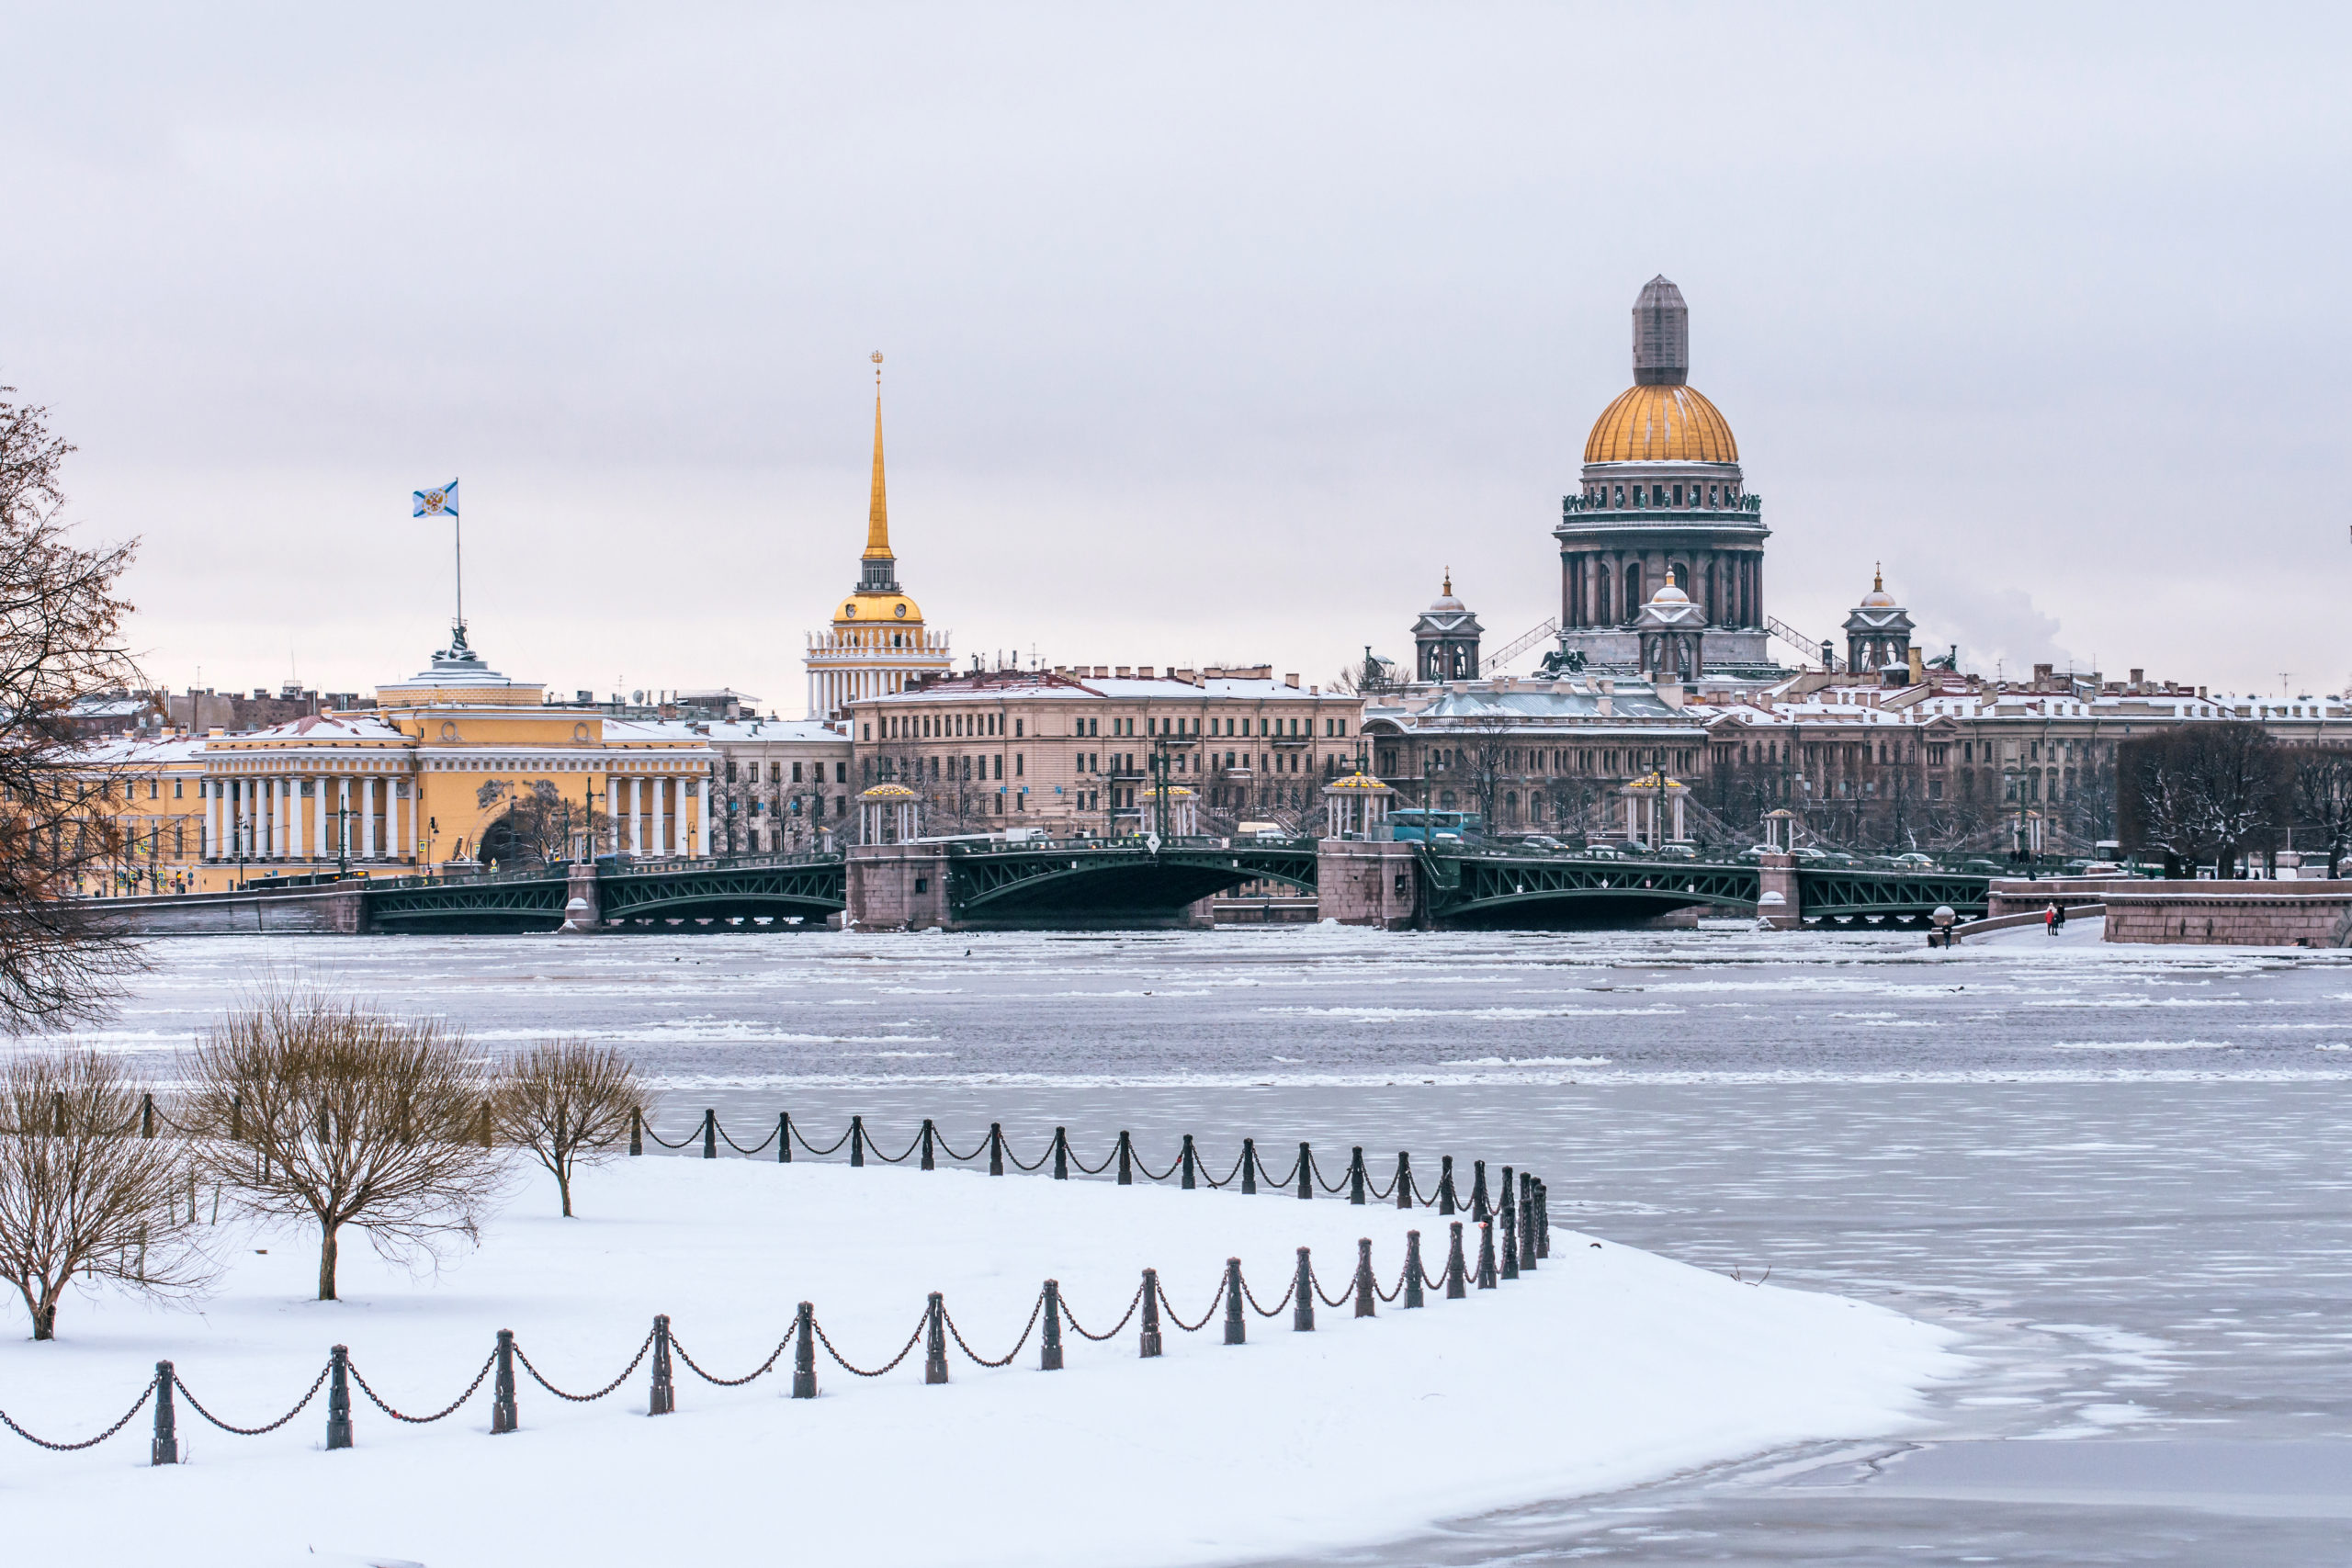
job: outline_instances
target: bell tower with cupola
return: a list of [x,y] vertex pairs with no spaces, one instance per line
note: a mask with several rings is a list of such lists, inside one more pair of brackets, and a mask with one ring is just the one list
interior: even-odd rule
[[1453,592],[1449,568],[1445,575],[1440,597],[1419,616],[1413,628],[1416,649],[1416,680],[1426,682],[1475,680],[1480,675],[1480,640],[1484,628],[1474,615]]
[[1759,499],[1746,490],[1736,438],[1724,414],[1689,383],[1689,310],[1678,286],[1660,275],[1644,287],[1633,309],[1633,384],[1604,409],[1589,432],[1579,491],[1564,497],[1561,521],[1555,528],[1563,570],[1559,646],[1545,667],[1633,673],[1644,667],[1643,613],[1664,585],[1677,584],[1690,606],[1687,621],[1704,627],[1705,674],[1730,680],[1770,678],[1780,673],[1769,652],[1762,590],[1764,527]]

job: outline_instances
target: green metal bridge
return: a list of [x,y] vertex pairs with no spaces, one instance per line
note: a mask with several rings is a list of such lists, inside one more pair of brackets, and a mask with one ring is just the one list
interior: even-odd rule
[[[1249,884],[1278,884],[1313,895],[1318,886],[1318,844],[1307,839],[1238,841],[1196,838],[1005,841],[954,839],[922,848],[941,872],[947,920],[959,928],[1148,927],[1182,923],[1200,900]],[[1420,923],[1434,927],[1547,929],[1631,924],[1692,906],[1745,915],[1758,909],[1763,874],[1754,863],[1414,846]],[[576,892],[585,895],[586,868],[560,867],[466,876],[345,880],[318,886],[125,902],[126,930],[266,929],[260,905],[336,898],[365,904],[341,930],[428,932],[508,932],[558,930]],[[818,928],[850,907],[850,863],[838,853],[599,863],[594,870],[594,915],[607,930]],[[1964,918],[1984,912],[1987,877],[1939,872],[1796,867],[1796,915],[1808,924],[1917,923],[1945,904]],[[221,904],[203,928],[185,923],[179,905]],[[249,921],[226,907],[254,904]]]

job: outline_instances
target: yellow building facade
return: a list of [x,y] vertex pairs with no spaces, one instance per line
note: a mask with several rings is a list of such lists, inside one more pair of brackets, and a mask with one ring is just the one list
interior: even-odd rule
[[548,704],[544,687],[495,672],[465,642],[462,627],[424,672],[379,688],[372,711],[324,714],[248,733],[113,744],[92,754],[93,814],[110,818],[121,852],[119,863],[91,873],[83,890],[91,894],[225,890],[261,878],[345,870],[372,877],[483,867],[514,856],[507,819],[520,803],[541,800],[577,829],[565,853],[695,858],[710,853],[708,806],[717,751],[691,723],[616,719],[595,709]]

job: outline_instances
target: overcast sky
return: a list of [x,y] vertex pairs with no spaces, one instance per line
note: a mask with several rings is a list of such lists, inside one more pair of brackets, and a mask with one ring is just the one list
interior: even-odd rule
[[1089,663],[1261,662],[1323,680],[1366,644],[1396,655],[1446,567],[1498,646],[1558,610],[1557,518],[1593,417],[1629,380],[1630,306],[1661,272],[1690,302],[1691,380],[1725,412],[1770,526],[1766,607],[1814,637],[1832,636],[1879,561],[1928,640],[1989,671],[2044,660],[2245,689],[2345,689],[2352,561],[2345,502],[2348,14],[2337,7],[1337,6],[6,7],[0,372],[72,439],[74,513],[96,536],[141,536],[136,637],[161,682],[359,689],[413,671],[447,637],[450,530],[407,515],[413,489],[462,476],[472,639],[500,669],[568,691],[733,685],[797,717],[804,637],[853,582],[864,531],[874,349],[885,351],[893,536],[904,584],[958,650]]

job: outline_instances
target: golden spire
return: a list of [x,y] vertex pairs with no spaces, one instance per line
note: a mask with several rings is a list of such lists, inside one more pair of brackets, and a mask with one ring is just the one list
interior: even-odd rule
[[880,388],[882,354],[876,350],[870,356],[876,367],[876,389],[875,437],[869,520],[868,541],[863,559],[891,559],[888,528]]
[[1442,596],[1451,597],[1453,593],[1449,566],[1444,569],[1443,582],[1442,591]]
[[[1873,592],[1883,592],[1883,563],[1874,562]],[[877,456],[877,488],[878,484],[878,454]]]

